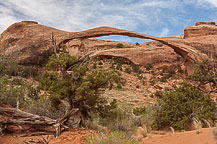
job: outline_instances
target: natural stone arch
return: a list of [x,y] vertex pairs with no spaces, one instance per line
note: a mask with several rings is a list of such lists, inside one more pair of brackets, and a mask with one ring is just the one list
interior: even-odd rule
[[151,36],[134,32],[121,29],[119,29],[111,27],[99,27],[75,33],[71,33],[70,35],[62,37],[59,39],[57,39],[57,45],[64,44],[74,39],[84,39],[88,38],[105,36],[114,35],[120,35],[125,36],[138,38],[145,39],[149,39],[153,40],[158,41],[170,47],[178,54],[182,57],[183,57],[185,61],[184,65],[186,66],[187,72],[188,74],[192,74],[194,72],[194,68],[196,63],[205,59],[207,59],[207,57],[206,55],[201,53],[197,50],[194,48],[183,44],[179,44],[165,40],[161,38]]

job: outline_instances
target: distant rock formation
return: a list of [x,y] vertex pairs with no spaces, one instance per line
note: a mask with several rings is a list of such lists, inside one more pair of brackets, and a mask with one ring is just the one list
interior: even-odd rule
[[[0,41],[0,52],[7,54],[12,54],[16,52],[20,52],[23,54],[16,58],[20,64],[27,65],[38,65],[42,66],[48,59],[48,58],[52,53],[52,43],[50,38],[52,32],[56,38],[57,45],[66,44],[71,48],[71,53],[75,55],[81,54],[81,49],[77,48],[72,48],[76,45],[80,45],[73,42],[75,40],[82,41],[86,41],[88,46],[92,44],[92,46],[87,49],[86,52],[89,52],[96,47],[98,47],[100,42],[102,44],[97,51],[95,51],[91,56],[98,56],[102,55],[123,57],[135,63],[143,65],[147,63],[147,61],[153,61],[157,64],[163,62],[168,65],[169,64],[173,64],[177,59],[178,55],[182,57],[185,62],[185,64],[188,74],[193,73],[195,63],[202,60],[207,58],[207,56],[189,45],[184,45],[182,37],[164,38],[159,38],[130,31],[108,27],[100,27],[84,31],[78,32],[67,32],[59,30],[49,27],[41,25],[36,22],[23,21],[12,25],[1,34]],[[146,46],[146,42],[140,46],[131,46],[134,44],[126,43],[124,44],[132,48],[128,49],[124,48],[122,49],[114,49],[114,45],[121,42],[102,41],[104,40],[89,39],[102,36],[106,36],[109,35],[120,35],[139,38],[144,39],[151,39],[157,41],[153,44],[149,43]],[[111,47],[111,49],[102,49],[106,46],[107,47]],[[159,42],[161,44],[154,45]],[[170,51],[173,49],[175,51]],[[176,53],[179,55],[174,54]]]
[[215,23],[216,22],[198,22],[194,25],[196,26],[189,26],[184,29],[184,36],[185,40],[187,38],[196,37],[210,35],[217,35],[217,27]]

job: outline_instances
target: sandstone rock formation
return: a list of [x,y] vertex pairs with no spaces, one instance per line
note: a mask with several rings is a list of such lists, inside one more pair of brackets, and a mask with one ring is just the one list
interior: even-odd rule
[[[153,46],[147,50],[147,45],[145,46],[143,45],[139,48],[136,47],[132,49],[106,49],[108,50],[97,49],[99,50],[90,56],[108,55],[113,56],[111,55],[117,56],[124,57],[136,63],[141,64],[147,63],[147,54],[150,57],[156,57],[157,61],[162,61],[165,57],[169,56],[168,52],[169,47],[172,50],[172,49],[185,60],[185,64],[188,71],[188,73],[192,73],[194,65],[197,61],[208,58],[203,53],[192,47],[179,42],[183,40],[179,38],[175,38],[176,40],[167,39],[163,38],[159,38],[147,35],[110,27],[100,27],[84,31],[78,32],[66,32],[55,29],[38,24],[35,22],[29,22],[25,21],[16,23],[11,26],[1,34],[0,43],[0,52],[3,52],[7,54],[12,54],[18,51],[24,53],[18,57],[18,61],[20,64],[31,65],[43,65],[52,52],[51,33],[55,34],[57,45],[66,44],[70,45],[72,42],[72,40],[86,41],[87,43],[93,41],[91,38],[110,35],[120,35],[145,39],[151,39],[162,43],[168,47],[156,48],[154,50]],[[167,63],[177,58],[177,55],[172,54],[172,60],[171,57]],[[79,53],[81,49],[77,48],[77,53],[76,53],[74,48],[70,51],[75,54]],[[161,51],[157,50],[161,48]],[[131,43],[127,45],[132,45]],[[172,51],[169,52],[170,54]],[[105,43],[106,46],[106,40]],[[166,49],[166,51],[163,50]]]
[[185,28],[184,33],[184,38],[188,38],[201,36],[212,35],[217,35],[217,27],[215,23],[216,22],[197,22],[195,25],[197,26],[187,26],[189,27]]

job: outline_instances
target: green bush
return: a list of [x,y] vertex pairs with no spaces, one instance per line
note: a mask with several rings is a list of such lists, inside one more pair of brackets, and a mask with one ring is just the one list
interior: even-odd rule
[[126,73],[131,74],[132,72],[130,68],[128,66],[125,70]]
[[154,97],[161,98],[163,95],[164,94],[160,91],[156,91],[154,95],[156,96]]
[[160,82],[167,82],[168,77],[169,76],[165,75],[164,76],[160,78]]
[[136,140],[127,135],[126,132],[120,131],[115,131],[110,133],[104,134],[98,134],[86,137],[86,143],[89,144],[138,144],[142,142],[138,140]]
[[39,99],[36,99],[29,104],[28,109],[32,114],[34,114],[42,116],[46,116],[50,118],[57,119],[64,116],[65,112],[65,107],[63,105],[61,106],[57,109],[53,108],[51,101],[50,101],[48,96],[47,95],[43,95],[42,97],[41,95]]
[[132,69],[134,73],[142,74],[141,73],[143,72],[140,70],[140,66],[136,64],[132,64]]
[[178,73],[183,74],[184,72],[181,67],[180,65],[178,68]]
[[185,129],[186,130],[189,128],[192,123],[193,118],[197,119],[203,122],[204,126],[205,124],[205,120],[208,120],[214,123],[216,120],[216,106],[215,102],[211,99],[209,95],[204,95],[200,90],[185,82],[179,87],[176,87],[175,90],[168,91],[163,94],[158,100],[156,111],[154,117],[155,121],[153,125],[153,127],[159,129],[170,126],[177,130]]
[[116,46],[116,48],[123,48],[125,46],[121,43],[118,43]]
[[0,104],[4,104],[13,106],[14,108],[17,104],[17,101],[19,101],[19,107],[26,108],[28,108],[28,106],[32,100],[32,99],[37,98],[37,92],[33,90],[35,89],[33,88],[20,79],[15,78],[11,79],[8,78],[10,77],[4,76],[0,78]]
[[99,65],[103,65],[103,63],[101,61],[97,64]]
[[[138,109],[134,110],[138,115],[139,116],[135,116],[133,113],[133,107],[128,104],[122,102],[122,103],[112,103],[109,109],[111,110],[106,110],[101,113],[107,114],[105,115],[97,115],[94,113],[91,114],[91,119],[89,119],[89,127],[87,128],[97,128],[94,130],[101,130],[102,127],[106,127],[108,131],[123,131],[127,133],[128,135],[132,135],[135,132],[136,128],[136,127],[141,126],[142,122],[146,120],[144,117],[146,117],[146,113],[143,111],[138,112]],[[142,113],[143,115],[140,114]]]
[[26,77],[24,78],[37,75],[37,70],[32,70],[23,66],[18,65],[18,64],[15,59],[15,56],[8,55],[4,55],[0,54],[0,76],[8,75],[9,76],[17,76]]
[[140,45],[137,41],[136,44],[136,46],[139,46]]
[[139,89],[141,87],[138,85],[136,85],[136,88]]
[[119,64],[121,66],[127,62],[125,62],[126,60],[124,58],[114,57],[115,64]]
[[119,63],[116,67],[117,70],[123,71],[122,67]]
[[[54,55],[51,56],[47,65],[47,68],[50,70],[43,73],[38,88],[42,90],[47,91],[49,99],[53,107],[53,108],[57,109],[61,108],[62,104],[61,100],[66,101],[70,106],[70,110],[73,108],[78,108],[82,118],[86,120],[89,116],[89,114],[92,110],[96,113],[103,114],[104,109],[108,109],[107,105],[108,103],[107,99],[102,96],[106,89],[112,89],[113,84],[117,84],[120,80],[120,78],[117,73],[112,70],[106,69],[100,69],[88,70],[87,63],[83,64],[75,57],[68,54],[69,53],[64,53],[60,52],[58,58]],[[60,74],[57,72],[60,71]]]
[[207,60],[202,62],[196,65],[196,69],[194,73],[195,74],[190,75],[189,78],[190,79],[194,81],[196,81],[200,83],[200,85],[203,85],[208,83],[212,84],[212,87],[216,89],[217,89],[216,76],[217,78],[216,67],[213,63]]
[[152,69],[153,67],[153,65],[149,63],[148,62],[145,66],[146,70],[148,70],[148,71]]
[[117,86],[118,89],[122,89],[122,87],[121,83],[118,83]]
[[135,116],[145,115],[147,113],[146,108],[145,106],[141,107],[137,107],[133,109],[133,114],[137,115]]

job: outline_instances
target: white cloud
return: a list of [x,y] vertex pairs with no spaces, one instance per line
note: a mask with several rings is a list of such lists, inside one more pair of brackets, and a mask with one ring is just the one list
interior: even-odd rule
[[[181,23],[184,23],[183,17],[186,13],[185,12],[185,5],[196,5],[201,7],[202,5],[211,6],[216,6],[216,0],[123,0],[56,0],[0,0],[0,33],[7,28],[7,27],[15,22],[23,20],[31,20],[39,22],[41,24],[57,28],[62,30],[69,31],[79,31],[100,26],[111,26],[139,32],[146,34],[162,36],[167,36],[169,33],[168,27]],[[162,30],[159,35],[159,26]]]
[[215,6],[216,8],[217,6],[217,0],[206,0]]
[[185,1],[183,2],[187,4],[191,4],[204,8],[208,8],[217,7],[217,0],[182,0]]
[[168,35],[170,31],[168,28],[164,28],[160,33],[158,36],[159,37],[164,37],[168,36]]
[[158,21],[161,14],[160,9],[167,8],[173,8],[175,4],[172,2],[175,0],[139,0],[136,2],[133,0],[127,0],[123,1],[119,0],[81,0],[77,1],[73,0],[36,0],[5,0],[0,3],[1,8],[0,11],[0,32],[7,28],[11,24],[17,21],[26,20],[34,20],[44,25],[47,25],[68,31],[78,31],[99,26],[104,26],[104,25],[127,29],[132,30],[136,29],[140,25],[145,25],[143,26],[153,25],[155,20]]

